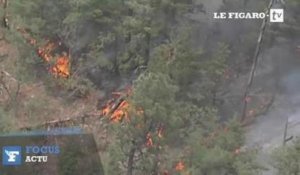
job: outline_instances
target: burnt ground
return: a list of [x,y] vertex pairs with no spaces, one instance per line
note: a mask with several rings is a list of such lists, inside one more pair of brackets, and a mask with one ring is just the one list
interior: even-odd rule
[[[12,117],[16,123],[14,123],[15,129],[33,125],[47,121],[50,121],[59,119],[63,120],[64,118],[81,115],[87,113],[96,111],[96,105],[102,92],[93,89],[85,98],[81,98],[72,101],[68,100],[62,96],[53,96],[47,88],[47,83],[32,76],[32,81],[28,81],[22,80],[18,71],[19,67],[18,66],[19,53],[17,48],[12,44],[5,40],[3,35],[3,31],[0,31],[0,60],[0,70],[5,72],[3,80],[11,94],[16,94],[17,93],[16,100],[18,104],[18,108],[13,110],[9,117]],[[11,100],[7,92],[0,90],[0,105],[7,106],[8,110],[15,107],[9,105]],[[18,91],[17,82],[18,81],[20,86]],[[47,70],[43,70],[41,71],[47,72]],[[55,90],[59,91],[59,87]]]

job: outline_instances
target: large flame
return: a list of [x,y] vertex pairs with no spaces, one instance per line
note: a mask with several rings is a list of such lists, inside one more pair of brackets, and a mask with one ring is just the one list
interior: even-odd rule
[[61,77],[68,78],[70,76],[70,72],[69,65],[70,65],[69,60],[69,56],[65,54],[65,55],[62,56],[57,58],[57,60],[55,64],[51,69],[50,71],[57,77]]
[[[129,113],[128,113],[130,105],[130,103],[126,100],[122,99],[122,96],[128,96],[132,93],[131,88],[126,88],[128,89],[124,92],[112,92],[113,98],[108,101],[103,107],[101,110],[101,115],[108,117],[110,121],[117,123],[120,122],[124,121],[124,120],[128,122],[130,121]],[[158,145],[153,143],[153,136],[151,132],[147,132],[145,144],[148,147],[153,147]],[[163,133],[164,129],[163,124],[159,124],[159,125],[156,130],[155,134],[158,138],[162,139],[163,137]],[[141,107],[137,107],[135,111],[136,115],[137,116],[141,116],[141,118],[144,114],[144,110]],[[135,128],[140,128],[144,126],[141,124],[137,124]]]
[[[54,51],[58,46],[60,44],[53,43],[55,42],[48,41],[45,46],[39,47],[37,53],[38,51],[38,55],[46,62],[50,64],[50,68],[49,70],[55,77],[59,77],[68,78],[70,75],[70,56],[65,52],[57,56],[54,56]],[[52,64],[50,63],[55,62]]]
[[120,122],[125,119],[125,120],[129,121],[129,116],[128,112],[129,104],[126,100],[123,100],[116,108],[115,105],[113,102],[115,100],[111,100],[102,108],[101,113],[102,115],[107,116],[108,116],[111,121],[116,122]]
[[70,56],[64,52],[56,56],[53,51],[61,45],[60,41],[59,43],[51,42],[49,39],[46,44],[43,46],[38,47],[37,45],[37,41],[33,38],[30,36],[29,32],[22,28],[17,28],[17,29],[22,35],[29,44],[35,47],[37,47],[37,52],[38,56],[44,60],[44,61],[50,65],[49,71],[56,77],[60,77],[67,78],[70,76]]
[[128,111],[129,103],[126,101],[122,101],[120,105],[117,108],[112,114],[110,117],[111,120],[115,122],[119,122],[123,120],[124,119],[128,121],[129,120]]
[[[113,98],[108,101],[103,107],[101,110],[101,115],[106,116],[113,122],[121,122],[125,120],[129,122],[130,118],[128,113],[130,104],[129,103],[128,101],[124,99],[125,97],[130,95],[131,93],[131,87],[127,87],[124,92],[112,92]],[[139,110],[139,113],[141,113],[141,110]]]

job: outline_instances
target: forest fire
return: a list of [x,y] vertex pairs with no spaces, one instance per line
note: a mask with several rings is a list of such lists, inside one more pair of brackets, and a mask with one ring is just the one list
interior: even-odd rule
[[[129,96],[132,92],[132,89],[129,85],[124,91],[116,92],[112,92],[113,97],[102,107],[101,111],[101,115],[109,117],[110,121],[115,122],[121,122],[125,120],[128,121],[130,120],[128,112],[130,104],[129,103],[125,98]],[[140,108],[138,111],[137,109],[137,113],[141,114],[142,112],[142,110]]]
[[[54,52],[53,54],[54,50],[58,47],[58,44],[53,43],[55,42],[48,41],[46,45],[38,48],[38,53],[39,57],[43,59],[45,62],[50,64],[51,65],[49,70],[55,77],[59,77],[68,78],[70,75],[70,56],[65,52],[61,53],[63,54],[58,56],[53,56]],[[54,62],[54,64],[51,63]]]
[[103,108],[101,112],[102,115],[108,115],[110,113],[111,109],[111,104],[109,103],[107,104],[103,107]]
[[128,112],[127,112],[129,105],[130,104],[126,101],[122,101],[120,105],[117,108],[112,114],[110,118],[111,120],[115,122],[119,122],[123,120],[124,119],[128,121],[129,119]]
[[55,65],[53,66],[52,67],[50,71],[56,76],[54,77],[60,77],[67,78],[71,75],[70,74],[69,64],[70,66],[69,57],[67,54],[65,54],[62,56],[57,58]]
[[[129,88],[124,92],[113,92],[112,94],[114,97],[107,102],[102,108],[101,111],[101,115],[106,116],[108,117],[110,121],[117,123],[124,121],[130,121],[129,112],[128,114],[129,107],[130,105],[128,101],[124,99],[124,96],[128,96],[132,93],[131,88]],[[153,134],[149,131],[146,136],[145,144],[147,148],[154,147],[155,145],[153,141]],[[159,124],[155,132],[155,134],[159,139],[163,138],[163,134],[164,130],[163,124]],[[144,114],[144,110],[140,107],[135,110],[135,112],[137,116],[141,116]],[[135,127],[140,128],[141,128],[143,124],[139,124]]]
[[[148,147],[154,147],[155,145],[153,141],[153,138],[151,133],[149,132],[146,136],[146,141],[145,145]],[[161,139],[163,138],[163,133],[162,135],[163,130],[164,129],[160,127],[160,129],[159,127],[156,133],[158,138]]]
[[38,56],[42,58],[44,61],[49,62],[50,62],[51,58],[52,58],[51,53],[55,48],[56,47],[54,43],[49,41],[48,41],[44,47],[39,47],[37,53],[38,51]]
[[[38,56],[44,60],[44,61],[50,65],[49,71],[56,77],[60,77],[67,78],[70,76],[70,56],[65,52],[56,56],[54,52],[61,44],[60,41],[58,44],[49,40],[48,40],[46,44],[43,46],[37,48],[37,52]],[[37,41],[33,38],[30,36],[29,32],[24,29],[20,28],[18,28],[18,30],[29,44],[34,47],[37,47]]]
[[[120,122],[124,120],[124,119],[128,121],[129,121],[129,117],[128,113],[129,103],[125,100],[123,99],[119,101],[115,99],[110,99],[107,104],[105,104],[101,111],[101,114],[105,116],[109,116],[109,119],[114,122]],[[118,97],[122,95],[121,91],[120,93],[113,93],[113,94],[118,96]],[[117,101],[119,102],[116,102]]]

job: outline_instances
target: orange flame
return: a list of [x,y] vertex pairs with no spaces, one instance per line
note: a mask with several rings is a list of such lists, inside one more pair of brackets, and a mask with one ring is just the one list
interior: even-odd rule
[[163,127],[159,127],[157,131],[157,134],[159,138],[162,138],[163,136],[162,132],[163,134]]
[[152,137],[150,133],[148,133],[146,137],[146,146],[148,147],[152,147],[154,145],[153,142]]
[[61,55],[57,57],[53,56],[52,55],[55,48],[56,50],[57,46],[55,43],[48,41],[46,45],[43,47],[39,47],[38,50],[38,54],[45,62],[49,63],[54,60],[56,62],[50,67],[50,71],[55,77],[59,77],[68,78],[70,75],[70,69],[69,54],[68,56],[65,52]]
[[110,107],[111,106],[107,105],[102,109],[102,115],[108,115],[110,111]]
[[[54,61],[54,65],[50,65],[50,71],[55,77],[59,77],[68,78],[70,75],[70,64],[69,59],[70,61],[69,55],[65,54],[61,55],[57,57],[53,56],[53,52],[57,47],[61,45],[61,41],[57,44],[48,40],[45,46],[39,47],[37,49],[37,53],[39,57],[43,59],[46,63],[51,63],[51,61]],[[26,32],[26,29],[22,28],[17,28],[17,30],[21,33],[23,37],[27,42],[28,43],[36,48],[37,42],[34,38],[32,38],[27,30]]]
[[65,55],[63,56],[58,58],[56,64],[52,67],[50,71],[57,77],[62,77],[66,78],[70,76],[69,63],[69,59],[67,55]]
[[[109,116],[109,119],[114,122],[122,122],[123,120],[124,119],[128,121],[130,120],[128,111],[130,104],[125,100],[119,101],[119,97],[123,95],[126,96],[128,96],[131,92],[131,87],[127,87],[124,92],[112,92],[113,98],[109,100],[107,104],[101,109],[101,114],[107,116]],[[142,109],[138,109],[140,110],[137,110],[137,113],[142,113]]]
[[129,103],[127,101],[123,101],[113,113],[110,118],[111,120],[115,122],[119,122],[123,120],[124,119],[129,120],[128,112],[126,111],[128,111]]
[[[146,136],[146,145],[147,147],[151,147],[155,146],[153,141],[151,133],[149,132]],[[160,126],[157,130],[156,132],[157,136],[157,137],[161,139],[163,136],[162,132],[163,134],[163,127]]]
[[48,41],[45,46],[41,47],[39,47],[37,51],[40,58],[41,57],[44,61],[49,62],[52,60],[52,56],[51,53],[56,47],[56,45],[52,42]]
[[111,100],[102,108],[101,113],[101,114],[106,116],[110,115],[109,117],[111,121],[116,122],[120,122],[124,119],[129,120],[129,116],[128,112],[129,104],[126,100],[122,101],[116,109],[114,109],[114,100]]
[[181,171],[185,169],[185,166],[183,161],[180,161],[176,164],[175,169],[177,171]]

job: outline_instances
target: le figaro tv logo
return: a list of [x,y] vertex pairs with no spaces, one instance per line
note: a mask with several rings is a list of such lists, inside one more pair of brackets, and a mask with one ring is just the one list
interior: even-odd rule
[[270,9],[270,22],[284,22],[284,10],[282,9]]
[[247,19],[264,19],[268,17],[270,21],[270,22],[275,23],[273,22],[280,23],[284,22],[284,9],[270,9],[269,13],[261,12],[216,12],[213,14],[213,18],[216,19],[226,19],[230,20]]
[[21,153],[22,149],[21,146],[4,146],[2,149],[2,164],[6,166],[13,165],[11,166],[21,165],[22,157],[22,153],[21,155],[22,151]]

